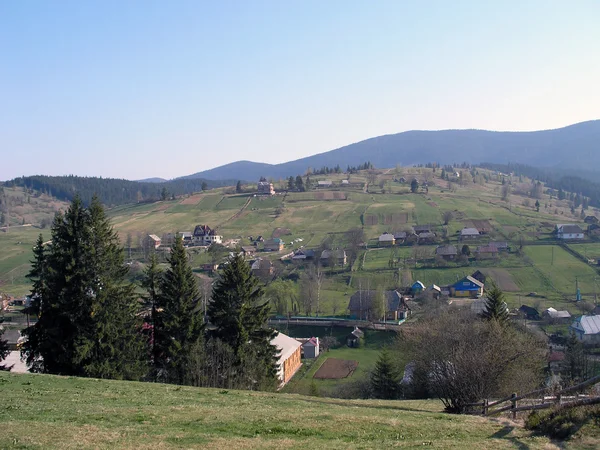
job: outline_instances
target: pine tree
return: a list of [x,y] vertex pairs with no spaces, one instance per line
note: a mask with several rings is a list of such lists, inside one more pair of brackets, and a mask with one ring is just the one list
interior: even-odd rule
[[270,343],[278,332],[268,327],[268,320],[270,312],[270,306],[268,302],[263,300],[263,291],[258,280],[251,272],[249,265],[240,254],[231,257],[213,288],[212,301],[208,307],[208,316],[212,329],[210,335],[214,338],[221,340],[232,348],[237,359],[237,376],[251,379],[260,387],[270,387],[275,384],[277,368],[277,349]]
[[413,179],[411,183],[411,191],[412,193],[416,193],[418,192],[419,184],[417,180],[415,179]]
[[[27,340],[24,344],[22,351],[33,371],[67,375],[136,379],[140,378],[144,370],[143,360],[145,347],[141,335],[141,324],[136,314],[138,307],[133,286],[125,281],[128,269],[124,262],[123,251],[98,199],[94,198],[89,210],[84,208],[80,198],[76,196],[65,214],[57,214],[52,226],[52,244],[43,255],[45,270],[31,275],[42,289],[34,287],[38,295],[41,289],[38,322],[24,330]],[[36,258],[43,258],[38,250]]]
[[487,320],[495,320],[501,323],[505,323],[509,321],[509,316],[506,302],[504,300],[504,294],[496,284],[492,282],[491,288],[487,290],[487,299],[485,303],[485,307],[482,314],[483,318]]
[[24,308],[23,313],[32,316],[39,317],[41,301],[43,294],[44,288],[46,257],[44,250],[43,238],[41,234],[40,234],[33,249],[34,259],[31,263],[31,268],[26,277],[32,282],[32,289],[30,293],[30,302],[28,307]]
[[173,383],[182,384],[186,382],[188,359],[192,351],[202,338],[203,326],[203,319],[200,307],[200,295],[196,278],[193,273],[181,237],[178,236],[171,249],[171,253],[168,259],[169,267],[161,279],[154,324],[154,368],[158,379]]
[[76,196],[65,213],[57,213],[52,226],[52,246],[46,257],[46,269],[43,282],[44,286],[43,297],[40,308],[39,320],[32,326],[25,329],[23,333],[27,339],[23,346],[22,351],[32,371],[66,375],[84,375],[82,368],[81,359],[78,355],[78,342],[83,331],[92,327],[90,302],[88,296],[88,281],[85,274],[85,263],[84,258],[88,237],[87,229],[89,220],[80,198]]
[[4,330],[1,324],[2,324],[2,319],[0,319],[0,370],[5,371],[10,371],[11,367],[6,366],[1,364],[4,359],[9,355],[10,351],[7,341],[2,339],[4,332]]
[[565,358],[568,380],[573,384],[583,381],[587,378],[588,372],[588,362],[584,350],[583,345],[576,337],[575,333],[571,332],[566,344]]
[[[151,333],[150,340],[152,360],[153,362],[159,360],[160,356],[157,352],[157,348],[155,344],[154,333],[158,310],[157,310],[160,300],[160,285],[162,278],[162,271],[159,266],[157,256],[153,253],[150,258],[150,262],[144,271],[144,275],[142,281],[142,287],[146,290],[147,294],[144,298],[147,307],[150,308],[150,315]],[[156,378],[156,374],[154,374],[152,378]]]
[[374,397],[380,399],[397,399],[400,395],[400,387],[399,383],[400,377],[400,373],[398,369],[395,365],[389,352],[384,349],[380,354],[370,378],[371,389]]
[[140,308],[134,285],[126,280],[129,270],[125,262],[124,250],[117,234],[113,229],[98,198],[94,196],[89,208],[89,220],[90,246],[87,266],[90,270],[89,276],[93,281],[90,291],[92,310],[93,330],[87,338],[86,346],[89,350],[84,367],[86,375],[99,378],[126,379],[141,379],[146,373],[147,346],[142,333],[142,319],[137,316]]
[[241,193],[242,191],[242,186],[241,181],[237,181],[236,187],[236,191],[237,193]]

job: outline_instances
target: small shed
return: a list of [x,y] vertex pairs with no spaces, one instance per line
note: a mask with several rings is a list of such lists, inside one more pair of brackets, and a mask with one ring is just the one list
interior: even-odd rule
[[519,311],[522,315],[526,317],[527,320],[540,320],[540,315],[538,311],[534,308],[527,305],[522,305],[519,309]]
[[302,346],[305,358],[313,359],[318,357],[320,352],[319,337],[313,337],[308,340]]
[[355,326],[353,331],[347,335],[346,339],[347,345],[348,347],[355,348],[360,347],[360,341],[364,336],[364,332],[359,329],[359,328]]
[[425,286],[422,282],[417,280],[411,287],[411,293],[412,291],[413,295],[416,295],[420,293],[424,290],[425,290]]

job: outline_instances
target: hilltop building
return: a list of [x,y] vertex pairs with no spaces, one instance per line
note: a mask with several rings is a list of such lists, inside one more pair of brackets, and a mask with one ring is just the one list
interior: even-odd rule
[[276,193],[274,189],[273,183],[271,183],[267,181],[259,181],[257,185],[257,193],[263,195],[273,195]]
[[215,243],[222,244],[222,236],[218,235],[215,230],[206,225],[197,225],[194,230],[192,240],[193,245],[207,246]]

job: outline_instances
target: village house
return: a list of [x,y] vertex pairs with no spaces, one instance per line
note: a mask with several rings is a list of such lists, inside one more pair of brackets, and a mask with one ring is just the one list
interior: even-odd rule
[[274,195],[275,193],[274,186],[272,185],[274,184],[267,181],[259,181],[257,185],[257,193],[260,195]]
[[504,241],[491,241],[487,244],[490,246],[493,246],[497,248],[499,252],[504,252],[509,250],[509,247],[508,242]]
[[430,224],[426,224],[424,225],[417,225],[413,227],[414,233],[418,235],[420,235],[423,233],[431,233],[432,231],[432,227]]
[[264,251],[271,252],[279,252],[283,250],[285,246],[284,242],[282,239],[278,238],[274,238],[268,240],[264,242],[263,249]]
[[472,277],[483,284],[485,284],[486,278],[485,274],[483,274],[480,270],[476,270],[471,276]]
[[252,246],[242,246],[241,249],[241,251],[244,257],[247,258],[252,257],[255,255],[256,251],[256,247]]
[[597,224],[599,223],[599,219],[595,216],[593,215],[589,215],[584,218],[584,223],[589,224]]
[[458,252],[457,248],[453,245],[449,244],[450,245],[446,245],[438,246],[436,249],[436,256],[438,256],[448,261],[454,260],[457,256]]
[[178,232],[177,235],[180,236],[182,240],[184,245],[187,246],[192,245],[193,241],[193,233],[191,232],[185,231],[183,232]]
[[585,344],[600,344],[600,315],[584,315],[575,319],[570,327],[580,341]]
[[551,307],[542,312],[542,317],[554,323],[568,323],[571,319],[571,315],[568,311],[564,310],[559,311]]
[[274,272],[274,268],[273,264],[270,260],[259,258],[252,263],[251,268],[252,273],[259,278],[263,280],[267,280],[272,276]]
[[391,246],[395,245],[395,238],[393,234],[386,232],[381,235],[380,235],[378,239],[379,243],[379,246],[383,247],[384,246]]
[[302,345],[302,356],[306,359],[314,359],[318,357],[320,353],[320,343],[318,337],[312,337],[307,339],[305,338],[296,338]]
[[347,261],[347,256],[345,250],[341,249],[337,249],[333,250],[323,250],[320,257],[320,261],[323,266],[330,266],[332,265],[345,266]]
[[208,246],[214,243],[221,244],[222,242],[222,236],[218,235],[215,230],[206,225],[197,225],[194,230],[193,235],[192,241],[194,245],[201,246]]
[[484,290],[484,284],[479,281],[471,276],[467,276],[450,287],[451,296],[458,297],[478,298],[483,296]]
[[151,234],[147,236],[147,248],[151,248],[155,249],[155,250],[159,248],[161,244],[161,240],[158,236],[154,234]]
[[435,242],[436,234],[433,232],[423,232],[419,234],[418,235],[418,243],[421,244],[430,244]]
[[438,286],[435,284],[433,284],[427,288],[426,292],[430,293],[431,295],[434,299],[438,299],[441,297],[442,293],[442,289]]
[[399,231],[394,233],[394,238],[397,244],[398,243],[402,243],[406,240],[407,236],[407,232],[403,231]]
[[527,320],[540,320],[540,315],[537,309],[534,308],[527,305],[522,305],[519,309],[519,313],[524,316]]
[[557,224],[555,229],[556,235],[558,239],[570,240],[575,239],[584,239],[584,232],[579,225],[573,224]]
[[355,326],[353,331],[346,336],[346,343],[348,347],[352,348],[356,348],[360,347],[360,342],[361,340],[364,336],[364,332],[357,327]]
[[476,239],[480,237],[480,235],[479,231],[475,228],[469,227],[464,227],[460,232],[460,240],[469,240]]
[[414,282],[410,289],[413,296],[417,296],[418,295],[425,290],[425,286],[422,282],[417,280],[417,281]]
[[[410,309],[399,292],[395,290],[383,291],[384,298],[378,298],[378,291],[374,290],[359,290],[352,295],[349,301],[348,308],[351,319],[379,321],[382,317],[373,317],[373,311],[377,309],[381,312],[383,318],[384,310],[385,307],[385,320],[395,322],[405,320],[410,314]],[[375,302],[381,302],[381,307],[375,304]]]
[[275,346],[279,353],[278,360],[278,370],[277,375],[280,381],[280,386],[285,385],[293,376],[297,371],[301,365],[301,343],[294,339],[282,333],[278,333],[271,341],[271,345]]
[[311,260],[315,258],[315,254],[314,250],[307,249],[301,248],[294,252],[293,257],[292,255],[292,260],[297,261]]
[[318,188],[328,188],[332,187],[333,183],[331,180],[322,180],[317,183]]
[[497,247],[492,245],[489,245],[485,246],[480,246],[476,248],[475,253],[476,257],[479,259],[487,259],[496,258],[498,255],[499,251]]

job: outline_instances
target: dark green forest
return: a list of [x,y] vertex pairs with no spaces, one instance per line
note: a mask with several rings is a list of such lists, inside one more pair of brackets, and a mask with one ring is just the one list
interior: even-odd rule
[[140,182],[121,179],[94,177],[83,177],[71,175],[67,176],[53,176],[38,175],[34,176],[19,177],[4,183],[8,187],[22,187],[46,193],[64,201],[72,201],[77,193],[84,204],[89,205],[95,193],[108,206],[113,206],[138,202],[148,202],[196,192],[217,187],[236,185],[236,180],[221,180],[217,181],[201,179],[175,179],[162,183]]

